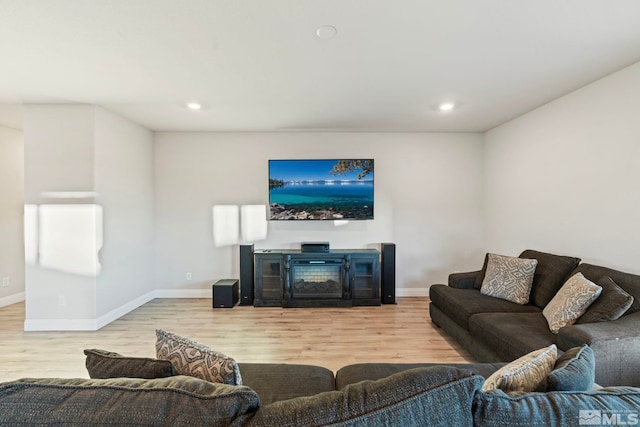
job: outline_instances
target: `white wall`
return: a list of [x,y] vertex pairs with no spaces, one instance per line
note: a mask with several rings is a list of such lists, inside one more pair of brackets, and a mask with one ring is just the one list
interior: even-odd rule
[[150,131],[121,117],[101,108],[95,108],[95,177],[96,203],[104,207],[104,245],[100,255],[103,271],[97,278],[96,301],[96,317],[108,315],[114,310],[118,310],[154,290],[153,251],[154,236],[153,185],[153,136]]
[[[24,256],[23,233],[23,209],[24,199],[23,195],[24,185],[23,173],[24,163],[23,135],[21,131],[0,126],[0,265],[0,307],[24,300]],[[8,280],[8,286],[2,287],[4,279]]]
[[85,191],[94,189],[94,128],[93,119],[94,107],[86,105],[27,105],[24,109],[25,167],[25,203],[38,204],[52,201],[43,196],[41,192],[52,191]]
[[[102,236],[102,247],[99,253],[101,269],[98,275],[94,276],[54,267],[46,267],[39,263],[26,263],[26,309],[25,330],[73,329],[88,330],[97,329],[153,298],[153,236],[154,230],[153,199],[153,137],[150,131],[98,107],[82,105],[30,105],[25,108],[24,130],[25,136],[25,203],[34,205],[51,204],[98,204],[103,210],[104,226]],[[74,192],[93,192],[92,196],[77,199],[51,197],[48,192]],[[94,238],[96,246],[100,240],[97,234]]]
[[[94,144],[93,107],[85,105],[30,105],[24,107],[24,141],[25,173],[24,196],[25,204],[32,205],[70,203],[81,203],[76,200],[64,200],[47,198],[43,193],[66,191],[94,191]],[[38,264],[27,263],[25,270],[25,284],[26,302],[25,329],[42,329],[59,322],[69,325],[72,321],[89,323],[96,317],[95,304],[95,277],[77,275],[44,268]],[[93,197],[80,201],[84,203],[94,203]]]
[[586,262],[601,264],[631,272],[640,273],[640,149],[640,62],[488,132],[485,136],[485,213],[488,250],[508,254],[518,254],[522,249],[530,248],[581,257]]
[[[394,242],[397,246],[397,283],[399,295],[426,295],[428,284],[443,282],[453,269],[480,268],[482,257],[482,135],[476,134],[371,133],[202,133],[168,132],[155,135],[156,282],[159,289],[203,289],[210,293],[210,284],[219,278],[238,278],[238,247],[214,247],[212,235],[212,207],[217,204],[266,204],[268,200],[268,160],[299,158],[375,158],[375,221],[354,221],[338,228],[331,222],[269,222],[269,239],[256,244],[257,248],[298,248],[301,241],[328,240],[333,248],[377,248],[380,242]],[[192,281],[185,280],[186,272],[192,272]]]

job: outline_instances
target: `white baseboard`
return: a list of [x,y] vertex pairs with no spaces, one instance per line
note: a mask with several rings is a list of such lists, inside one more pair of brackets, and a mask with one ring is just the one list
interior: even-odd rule
[[15,304],[21,302],[25,300],[25,292],[22,292],[14,294],[1,298],[0,299],[0,307],[3,307]]
[[156,291],[151,291],[115,309],[104,315],[99,317],[96,321],[97,330],[108,324],[141,306],[154,299],[155,297]]
[[94,331],[99,329],[155,298],[155,291],[151,291],[105,314],[95,319],[27,319],[24,323],[24,331]]

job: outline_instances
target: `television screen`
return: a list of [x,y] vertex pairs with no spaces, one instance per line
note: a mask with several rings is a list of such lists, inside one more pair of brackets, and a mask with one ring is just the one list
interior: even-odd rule
[[340,159],[324,160],[269,160],[269,219],[274,220],[367,220],[374,218],[374,159]]

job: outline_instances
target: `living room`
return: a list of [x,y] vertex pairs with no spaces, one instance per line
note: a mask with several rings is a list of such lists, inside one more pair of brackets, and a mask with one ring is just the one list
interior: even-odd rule
[[[361,133],[291,132],[285,133],[151,132],[96,106],[24,106],[26,116],[33,110],[71,114],[68,120],[55,123],[72,130],[73,116],[78,110],[105,117],[142,137],[144,147],[134,170],[145,168],[146,180],[139,185],[140,218],[135,219],[136,234],[114,233],[125,241],[115,242],[131,256],[144,258],[148,264],[124,266],[118,258],[112,274],[122,274],[126,280],[99,278],[103,302],[113,291],[122,298],[97,309],[95,313],[74,314],[67,309],[40,315],[36,304],[26,319],[65,320],[99,318],[157,290],[163,295],[208,297],[213,280],[238,277],[237,246],[215,247],[212,239],[211,208],[217,204],[265,204],[267,161],[273,158],[309,158],[365,155],[376,159],[376,220],[336,226],[332,223],[271,223],[267,239],[256,244],[264,248],[296,248],[301,241],[329,240],[334,248],[360,248],[387,241],[396,242],[398,295],[426,295],[430,283],[443,283],[450,272],[477,269],[486,250],[513,255],[528,247],[559,253],[579,254],[583,259],[638,274],[636,243],[640,237],[634,214],[638,210],[636,154],[639,126],[635,118],[640,65],[635,64],[485,133]],[[0,288],[3,305],[22,299],[25,291],[21,216],[24,196],[21,192],[23,132],[5,128],[2,133],[3,174],[11,173],[3,181],[3,223],[7,243],[3,248],[3,277],[11,277],[10,286]],[[110,246],[104,245],[104,276],[112,270],[107,257]],[[64,287],[57,291],[69,299],[76,290]],[[120,185],[132,188],[132,178]],[[185,272],[192,272],[192,281],[185,280]],[[41,286],[51,291],[51,280]],[[128,167],[117,174],[131,173]]]
[[[400,296],[427,295],[429,284],[445,282],[448,273],[476,269],[486,250],[513,255],[528,247],[580,255],[584,260],[638,273],[636,244],[640,235],[634,213],[640,204],[637,196],[636,139],[640,131],[636,122],[639,63],[612,68],[593,81],[568,85],[573,90],[504,123],[474,131],[460,124],[474,106],[463,105],[446,115],[431,110],[423,118],[435,131],[367,131],[367,126],[358,125],[358,131],[336,125],[312,125],[313,131],[287,130],[202,131],[202,117],[213,113],[200,110],[190,131],[150,129],[98,105],[49,103],[5,104],[2,110],[2,225],[6,243],[2,249],[0,306],[27,299],[26,329],[96,329],[156,296],[208,297],[213,280],[239,276],[237,245],[216,248],[212,236],[212,206],[219,205],[266,204],[268,159],[366,157],[376,159],[375,219],[338,226],[329,222],[284,223],[270,221],[267,238],[255,244],[261,248],[297,248],[302,241],[329,240],[333,248],[375,247],[381,242],[397,243],[397,291]],[[61,203],[74,199],[51,199],[42,194],[74,190],[97,193],[80,201],[102,204],[105,211],[105,244],[100,253],[102,272],[98,277],[78,277],[25,264],[22,217],[24,204]],[[615,12],[602,23],[610,25],[623,14]],[[637,58],[632,48],[616,59]],[[194,113],[184,108],[173,107],[180,116]]]
[[[329,241],[332,249],[377,249],[382,241],[396,244],[396,292],[402,304],[370,308],[393,320],[395,334],[406,354],[395,356],[391,347],[363,341],[361,354],[347,354],[346,343],[332,369],[370,357],[416,362],[424,351],[438,352],[436,361],[464,362],[473,359],[446,334],[427,322],[429,285],[447,282],[450,273],[479,270],[486,252],[515,256],[527,249],[580,257],[583,261],[639,275],[640,144],[640,47],[639,4],[628,0],[615,7],[600,1],[545,2],[524,6],[495,1],[482,5],[469,1],[376,6],[363,2],[296,5],[253,1],[251,7],[208,2],[154,4],[151,0],[123,3],[70,1],[42,3],[21,0],[3,3],[0,27],[0,52],[4,64],[0,86],[0,280],[0,310],[6,325],[19,323],[24,335],[13,337],[14,352],[5,368],[10,374],[34,372],[22,358],[36,339],[47,342],[53,353],[69,351],[51,375],[82,370],[84,338],[95,331],[139,355],[148,356],[150,337],[127,336],[127,324],[198,331],[201,323],[226,317],[230,321],[203,334],[213,342],[262,321],[261,310],[210,309],[212,283],[240,276],[239,244],[254,243],[257,249],[298,249],[304,241]],[[217,245],[212,210],[219,206],[268,205],[268,161],[276,159],[321,159],[362,158],[375,159],[375,207],[373,220],[331,221],[268,221],[265,239]],[[35,213],[39,207],[89,207],[93,234],[88,251],[47,260]],[[231,349],[249,349],[255,361],[282,362],[289,345],[246,347],[236,341]],[[426,338],[412,344],[415,325],[424,323]],[[40,349],[31,356],[41,370],[49,356]],[[308,310],[308,317],[335,317],[331,311]],[[327,367],[326,354],[303,359]],[[90,269],[79,266],[78,259],[90,254]],[[376,317],[355,309],[350,316]],[[80,222],[67,226],[71,237]],[[290,327],[278,317],[266,320]],[[198,101],[198,110],[185,105]],[[62,347],[51,345],[59,337]]]

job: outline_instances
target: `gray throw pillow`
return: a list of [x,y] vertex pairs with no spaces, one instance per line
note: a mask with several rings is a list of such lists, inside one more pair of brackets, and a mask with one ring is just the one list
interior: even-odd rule
[[481,294],[510,301],[522,305],[528,303],[535,271],[537,264],[537,260],[526,259],[499,255],[489,253],[487,256],[487,266],[485,276],[480,290]]
[[98,349],[85,349],[84,353],[86,356],[86,367],[90,377],[94,379],[99,378],[117,378],[121,377],[151,379],[168,377],[178,375],[173,365],[170,361],[150,358],[134,357],[127,357],[120,354]]
[[520,258],[535,259],[538,261],[531,291],[530,302],[542,309],[547,305],[556,294],[580,262],[580,258],[552,254],[528,249],[523,251],[519,256]]
[[222,353],[215,351],[204,345],[195,341],[157,328],[156,333],[156,354],[158,359],[168,360],[172,362],[179,374],[191,376],[209,381],[233,385],[243,385],[239,368],[234,359]]
[[587,344],[583,346],[570,349],[563,354],[556,362],[553,370],[547,377],[546,391],[587,391],[593,389],[595,378],[595,359],[593,351]]
[[590,323],[617,320],[633,305],[634,298],[617,285],[610,277],[605,276],[597,281],[597,284],[602,287],[602,292],[595,302],[587,309],[585,313],[576,320],[576,323]]
[[558,333],[559,329],[563,327],[574,323],[600,295],[602,288],[587,279],[581,273],[577,273],[569,278],[558,292],[543,310],[543,315],[548,322],[549,328],[552,333]]

